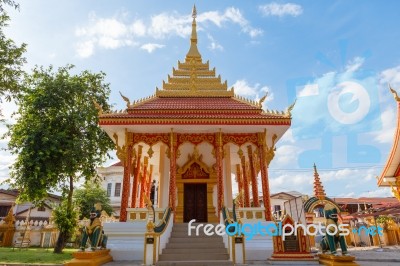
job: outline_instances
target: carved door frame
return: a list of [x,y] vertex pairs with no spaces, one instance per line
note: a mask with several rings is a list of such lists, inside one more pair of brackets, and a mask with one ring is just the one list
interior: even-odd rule
[[[195,149],[192,155],[189,155],[188,160],[184,165],[177,170],[176,178],[177,192],[177,200],[178,200],[176,209],[175,220],[177,222],[183,222],[184,218],[184,184],[193,183],[203,183],[207,184],[207,219],[209,223],[214,223],[218,222],[218,217],[216,214],[216,209],[213,205],[213,192],[214,188],[217,184],[217,177],[216,173],[212,168],[207,166],[202,160],[202,155],[199,155],[197,149]],[[192,166],[193,164],[197,164],[204,172],[208,174],[208,178],[184,179],[183,176]]]

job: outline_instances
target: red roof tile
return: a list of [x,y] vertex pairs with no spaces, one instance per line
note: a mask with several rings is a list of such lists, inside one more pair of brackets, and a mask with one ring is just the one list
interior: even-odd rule
[[229,97],[221,97],[217,98],[209,97],[187,97],[189,98],[181,97],[155,98],[141,104],[133,108],[133,110],[260,110],[260,108],[240,101],[236,99]]

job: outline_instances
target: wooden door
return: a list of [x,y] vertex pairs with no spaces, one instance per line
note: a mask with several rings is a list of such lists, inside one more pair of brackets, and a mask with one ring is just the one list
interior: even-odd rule
[[207,222],[207,184],[184,184],[184,222],[188,222],[192,220],[192,219],[196,219],[196,222]]

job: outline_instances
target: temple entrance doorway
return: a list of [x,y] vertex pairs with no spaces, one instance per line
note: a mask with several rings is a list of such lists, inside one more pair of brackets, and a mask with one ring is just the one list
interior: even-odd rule
[[184,185],[184,222],[188,222],[192,220],[192,219],[196,219],[196,222],[208,222],[207,215],[207,183],[188,183]]

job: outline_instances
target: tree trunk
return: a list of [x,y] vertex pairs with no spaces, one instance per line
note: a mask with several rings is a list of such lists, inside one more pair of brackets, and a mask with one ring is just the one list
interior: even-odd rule
[[[54,248],[54,253],[62,253],[63,250],[68,240],[71,236],[71,232],[60,231],[56,244]],[[74,187],[73,186],[73,178],[74,177],[70,176],[69,185],[70,188],[69,189],[67,200],[67,212],[70,213],[72,212],[72,199]]]
[[56,244],[54,248],[54,253],[62,253],[62,252],[64,248],[66,243],[70,236],[69,233],[65,232],[60,232],[60,233],[57,240]]

